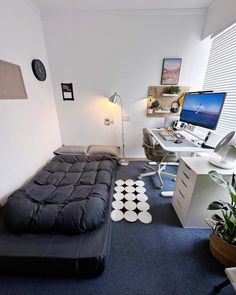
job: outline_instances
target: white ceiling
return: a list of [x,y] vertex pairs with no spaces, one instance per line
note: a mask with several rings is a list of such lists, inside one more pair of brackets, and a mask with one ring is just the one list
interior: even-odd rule
[[142,9],[143,10],[156,10],[179,9],[199,9],[206,8],[215,0],[30,0],[43,12],[63,12],[87,10],[127,10],[131,9],[136,10]]

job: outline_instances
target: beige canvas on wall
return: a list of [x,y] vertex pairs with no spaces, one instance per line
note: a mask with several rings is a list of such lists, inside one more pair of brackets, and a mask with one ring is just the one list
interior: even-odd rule
[[1,60],[0,61],[0,99],[28,99],[22,75],[20,67],[21,66]]

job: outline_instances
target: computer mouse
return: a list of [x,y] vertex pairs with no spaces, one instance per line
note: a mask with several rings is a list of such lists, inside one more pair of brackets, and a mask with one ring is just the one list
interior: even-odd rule
[[175,144],[179,144],[183,142],[182,140],[178,139],[174,141]]

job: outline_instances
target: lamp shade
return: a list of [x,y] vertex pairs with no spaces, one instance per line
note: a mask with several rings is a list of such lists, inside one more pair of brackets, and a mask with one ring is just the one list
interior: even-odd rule
[[116,91],[114,94],[109,97],[109,100],[110,102],[115,104],[117,101],[117,99],[118,95]]

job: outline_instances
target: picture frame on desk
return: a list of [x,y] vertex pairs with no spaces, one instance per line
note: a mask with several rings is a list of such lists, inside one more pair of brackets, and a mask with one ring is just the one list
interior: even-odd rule
[[179,78],[182,61],[182,58],[164,58],[163,61],[162,73],[161,80],[161,85],[177,85],[179,81]]

